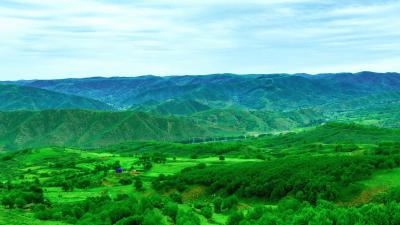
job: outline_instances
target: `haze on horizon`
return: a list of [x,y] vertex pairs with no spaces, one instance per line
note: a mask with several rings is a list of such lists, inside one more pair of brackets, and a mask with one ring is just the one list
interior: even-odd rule
[[1,0],[0,5],[0,61],[0,80],[35,79],[54,79],[70,77],[160,75],[208,74],[213,73],[313,73],[370,71],[381,72],[400,72],[400,0],[252,0],[245,1],[233,0],[187,0],[183,1],[171,0],[138,1],[118,0]]

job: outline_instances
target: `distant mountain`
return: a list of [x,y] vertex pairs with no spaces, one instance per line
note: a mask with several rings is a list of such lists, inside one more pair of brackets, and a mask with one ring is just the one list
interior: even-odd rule
[[54,145],[77,147],[95,147],[130,141],[154,140],[165,141],[186,141],[194,137],[202,138],[224,136],[237,136],[245,134],[260,134],[274,132],[290,131],[300,128],[315,126],[329,121],[352,122],[387,127],[400,127],[400,74],[363,72],[354,74],[327,74],[315,75],[301,74],[245,75],[221,74],[202,76],[175,76],[165,77],[147,76],[128,78],[103,78],[99,77],[82,79],[42,80],[11,82],[0,82],[0,111],[19,111],[17,112],[0,112],[0,148],[18,148]]
[[161,103],[153,101],[147,102],[138,106],[134,106],[130,109],[132,110],[139,111],[151,112],[160,114],[165,115],[187,115],[208,110],[211,109],[210,107],[197,101],[193,100],[176,100],[172,99]]
[[34,110],[57,109],[79,109],[102,110],[110,110],[113,108],[106,104],[96,100],[90,99],[83,97],[70,95],[32,87],[25,86],[7,85],[0,85],[0,111],[25,110]]
[[195,120],[197,124],[203,124],[210,128],[221,129],[232,132],[236,131],[262,133],[267,133],[277,131],[286,131],[301,127],[306,127],[318,125],[325,122],[324,115],[320,112],[309,109],[298,110],[294,111],[286,112],[252,111],[225,109],[215,109],[194,114],[190,117]]
[[120,142],[154,140],[163,141],[186,141],[195,138],[238,136],[253,132],[258,133],[264,133],[276,131],[283,131],[300,127],[314,126],[323,122],[320,114],[311,110],[304,110],[283,113],[271,112],[252,112],[237,110],[211,110],[198,113],[191,116],[163,116],[150,113],[129,111],[119,112],[75,110],[46,110],[44,111],[28,111],[0,112],[0,148],[11,149],[16,149],[29,147],[50,146],[95,147],[121,143]]
[[191,137],[212,136],[213,134],[209,132],[204,128],[194,124],[192,120],[187,118],[165,117],[156,116],[148,113],[132,112],[107,112],[93,111],[71,110],[51,110],[47,111],[36,111],[0,112],[0,148],[11,149],[44,146],[94,147],[135,140],[144,140],[177,141],[186,140]]
[[[18,84],[51,90],[68,94],[72,94],[94,99],[107,103],[121,109],[128,109],[132,107],[146,107],[147,103],[152,102],[163,103],[171,100],[177,107],[181,105],[177,102],[194,101],[214,109],[234,108],[254,110],[265,110],[269,111],[280,110],[292,110],[323,105],[390,91],[400,91],[400,75],[396,73],[387,73],[383,74],[367,72],[352,74],[346,73],[313,75],[301,74],[289,75],[285,74],[247,75],[222,74],[199,76],[172,76],[166,77],[146,76],[127,78],[120,77],[108,78],[99,77],[82,79],[45,80],[25,81]],[[173,105],[169,104],[167,113],[182,112],[177,109],[170,109]],[[186,113],[194,110],[182,110]]]

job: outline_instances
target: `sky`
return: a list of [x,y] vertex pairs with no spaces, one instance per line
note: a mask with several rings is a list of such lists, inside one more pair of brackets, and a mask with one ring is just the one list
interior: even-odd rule
[[312,73],[374,71],[379,72],[400,72],[400,0],[220,0],[0,0],[0,80],[35,79],[53,79],[71,77],[157,75],[174,75],[228,73],[246,74],[251,73]]

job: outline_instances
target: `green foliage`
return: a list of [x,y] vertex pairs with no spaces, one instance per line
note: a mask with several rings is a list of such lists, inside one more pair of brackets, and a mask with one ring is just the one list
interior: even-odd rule
[[147,210],[145,213],[143,221],[143,225],[166,225],[167,223],[165,219],[158,209],[153,209],[151,210]]
[[[125,185],[129,185],[133,183],[132,179],[130,178],[121,178],[119,181],[120,184]],[[136,185],[137,180],[135,183],[135,187]]]
[[166,188],[181,185],[182,180],[186,185],[199,184],[208,186],[211,193],[221,193],[226,195],[230,195],[236,193],[243,197],[257,196],[272,200],[279,200],[284,197],[290,195],[315,203],[320,198],[328,200],[336,200],[342,187],[346,187],[351,183],[358,180],[364,179],[369,177],[375,169],[392,167],[385,162],[390,159],[374,156],[305,156],[303,157],[288,157],[267,162],[251,163],[246,163],[224,166],[212,166],[204,168],[196,167],[184,170],[178,175],[169,177],[164,181],[160,181],[160,186]]
[[201,216],[202,214],[205,218],[210,219],[212,218],[213,214],[213,209],[209,206],[205,206],[201,208]]
[[201,224],[200,220],[196,214],[191,210],[187,210],[179,209],[178,212],[176,221],[176,225],[199,225]]
[[176,219],[178,212],[179,209],[178,204],[177,204],[173,202],[167,202],[164,208],[164,214],[172,218],[174,222],[175,220],[176,222]]
[[[1,203],[7,208],[13,208],[15,207],[22,208],[27,204],[37,204],[44,203],[45,201],[43,193],[43,190],[40,185],[36,183],[32,183],[24,182],[25,183],[15,184],[9,183],[7,187],[7,191],[3,195],[1,199]],[[1,188],[0,191],[2,191]]]
[[0,124],[4,132],[0,132],[0,147],[5,147],[8,149],[21,149],[31,147],[64,146],[86,148],[95,148],[102,147],[127,141],[161,140],[178,141],[182,141],[194,136],[204,136],[207,132],[207,128],[201,126],[193,125],[192,120],[187,118],[169,117],[161,116],[138,112],[115,112],[72,110],[49,110],[45,111],[30,111],[0,112]]
[[239,225],[243,219],[243,217],[244,217],[242,212],[241,212],[236,211],[232,212],[228,219],[227,224],[228,225]]
[[141,179],[140,178],[136,178],[135,181],[134,185],[137,191],[138,190],[142,190],[143,188],[143,183]]
[[224,199],[222,207],[223,209],[228,210],[232,209],[237,206],[238,202],[239,202],[238,198],[234,195],[232,196],[230,196],[225,199]]
[[175,192],[171,193],[169,197],[171,198],[171,200],[179,204],[182,204],[183,203],[181,195],[179,192]]
[[[258,207],[251,210],[245,215],[236,212],[231,215],[227,223],[236,224],[240,221],[240,224],[259,224],[288,225],[311,224],[323,224],[354,225],[359,224],[378,225],[394,225],[399,222],[399,218],[396,210],[400,209],[400,205],[392,202],[385,205],[369,204],[359,207],[348,207],[338,206],[333,203],[323,201],[319,201],[316,206],[312,206],[306,203],[294,202],[297,200],[292,200],[284,199],[285,203],[279,203],[277,208]],[[234,223],[230,221],[236,221]]]

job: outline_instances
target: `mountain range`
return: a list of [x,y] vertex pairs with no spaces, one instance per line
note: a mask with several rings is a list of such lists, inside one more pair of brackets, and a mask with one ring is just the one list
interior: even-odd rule
[[336,102],[391,91],[391,92],[400,91],[400,75],[396,73],[383,73],[362,72],[353,74],[344,73],[336,74],[322,74],[318,75],[296,74],[292,75],[282,74],[239,75],[231,74],[219,74],[200,76],[171,76],[163,77],[151,76],[106,78],[98,77],[79,79],[39,80],[12,82],[16,84],[43,89],[98,100],[121,110],[149,105],[164,104],[168,101],[195,101],[213,108],[227,108],[231,107],[254,110],[287,110],[318,106],[318,105]]
[[331,121],[354,122],[389,127],[400,127],[398,120],[400,116],[400,73],[386,73],[360,72],[353,74],[348,73],[311,75],[305,74],[251,74],[247,75],[219,74],[196,76],[172,76],[162,77],[152,76],[103,78],[99,77],[76,79],[9,81],[0,82],[0,148],[20,148],[28,146],[61,145],[91,147],[135,140],[151,140],[182,141],[195,137],[230,136],[292,131],[296,129],[314,126]]

